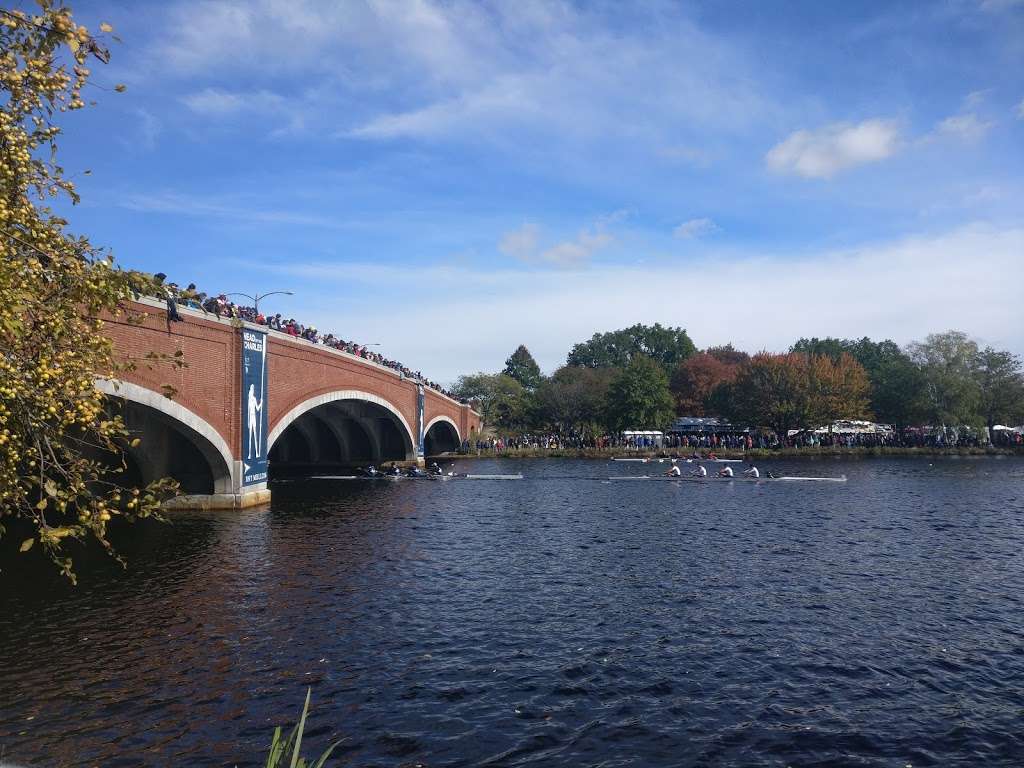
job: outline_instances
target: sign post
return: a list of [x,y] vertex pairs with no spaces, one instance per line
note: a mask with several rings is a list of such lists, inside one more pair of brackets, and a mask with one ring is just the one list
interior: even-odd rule
[[267,380],[266,371],[267,333],[243,327],[242,332],[242,376],[241,399],[243,436],[242,447],[243,474],[242,486],[266,482],[268,463],[266,444],[268,417],[266,405]]

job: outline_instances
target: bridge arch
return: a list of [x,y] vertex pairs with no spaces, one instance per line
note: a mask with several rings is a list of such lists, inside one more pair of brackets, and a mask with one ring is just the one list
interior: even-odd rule
[[[292,407],[273,424],[268,436],[267,449],[273,463],[275,456],[282,456],[282,450],[274,451],[275,446],[288,432],[291,427],[300,428],[299,420],[308,415],[331,427],[339,446],[343,446],[350,461],[377,461],[382,459],[405,460],[415,459],[415,442],[412,430],[405,417],[392,403],[374,394],[360,390],[337,390],[316,395]],[[393,426],[388,428],[391,438],[384,434],[380,424],[375,422],[382,417]],[[347,422],[350,426],[348,433],[340,427],[340,422]],[[353,403],[364,405],[361,409],[350,407]],[[400,447],[395,446],[396,436]],[[360,443],[364,448],[358,450]]]
[[432,455],[458,450],[462,444],[462,439],[458,426],[454,420],[445,415],[437,415],[427,423],[424,430],[425,454]]
[[[185,483],[182,490],[187,493],[231,493],[233,488],[232,468],[234,464],[231,448],[219,432],[201,417],[179,403],[162,394],[130,382],[108,379],[96,379],[95,387],[113,400],[136,406],[125,413],[126,423],[131,430],[134,420],[142,431],[149,431],[159,425],[175,433],[195,449],[205,462],[212,488],[189,488]],[[164,440],[148,439],[143,435],[139,449],[128,449],[128,453],[139,465],[144,481],[175,474],[170,469],[178,457],[173,445]],[[205,476],[195,481],[205,485]]]

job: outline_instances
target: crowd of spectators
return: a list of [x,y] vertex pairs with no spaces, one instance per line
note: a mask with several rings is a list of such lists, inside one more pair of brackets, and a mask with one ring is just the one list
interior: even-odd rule
[[[635,450],[677,449],[681,452],[726,450],[735,451],[762,449],[834,447],[904,447],[908,448],[983,447],[989,444],[983,431],[975,431],[968,428],[954,429],[907,428],[902,430],[870,433],[833,433],[801,432],[782,439],[769,430],[729,433],[666,434],[658,444],[657,437],[631,435],[627,436],[607,435],[597,437],[577,434],[535,433],[479,438],[468,448],[495,453],[562,449],[627,451]],[[1015,431],[999,431],[992,435],[991,445],[1024,448],[1024,435]]]
[[194,283],[181,290],[175,283],[164,283],[166,276],[159,272],[155,277],[164,288],[168,314],[168,322],[181,321],[177,309],[178,305],[212,314],[219,318],[231,318],[263,326],[316,344],[320,344],[370,361],[398,372],[401,377],[412,380],[453,399],[457,399],[454,394],[437,383],[427,378],[419,371],[415,371],[402,364],[369,349],[367,345],[343,339],[331,333],[324,334],[314,326],[301,324],[293,318],[285,318],[281,314],[265,315],[254,307],[237,304],[229,299],[226,294],[211,296],[198,291]]

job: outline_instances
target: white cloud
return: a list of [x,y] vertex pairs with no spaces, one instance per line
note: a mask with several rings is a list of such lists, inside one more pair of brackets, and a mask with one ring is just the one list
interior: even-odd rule
[[180,99],[192,112],[209,117],[223,117],[244,112],[254,112],[263,113],[281,110],[285,104],[284,98],[277,94],[264,90],[249,93],[227,91],[216,88],[207,88],[201,91],[184,96]]
[[148,150],[153,150],[156,146],[157,140],[162,130],[161,122],[147,109],[140,107],[133,110],[140,122],[139,128],[140,136],[140,143],[142,147]]
[[946,118],[939,123],[936,130],[941,134],[969,142],[976,142],[983,138],[988,131],[993,127],[994,123],[981,120],[975,113],[963,113]]
[[575,239],[562,241],[543,249],[539,248],[540,230],[535,224],[526,223],[518,229],[507,232],[499,239],[498,248],[504,254],[525,262],[535,262],[564,267],[580,266],[587,262],[595,253],[614,242],[614,237],[607,231],[608,227],[621,221],[629,215],[629,211],[622,209],[600,217],[592,224],[580,230]]
[[1024,120],[1024,99],[1022,99],[1020,103],[1016,106],[1016,114],[1018,118]]
[[[756,82],[758,72],[744,48],[722,36],[703,33],[682,10],[660,5],[636,8],[627,27],[611,8],[565,3],[522,2],[485,4],[468,0],[359,0],[338,4],[306,0],[207,0],[172,4],[163,25],[168,31],[163,43],[154,49],[151,68],[173,76],[254,76],[281,92],[277,79],[299,75],[324,96],[317,104],[323,121],[334,120],[332,133],[364,139],[471,137],[491,141],[498,132],[518,140],[522,125],[559,137],[627,137],[637,146],[672,146],[696,126],[714,126],[720,135],[750,125],[774,109]],[[197,100],[203,108],[230,110],[232,99]],[[702,158],[702,148],[692,147],[691,158]]]
[[594,253],[612,243],[614,238],[609,234],[598,228],[593,228],[580,231],[576,239],[562,242],[542,252],[540,258],[549,263],[567,266],[577,266],[589,260]]
[[251,200],[207,198],[192,195],[183,195],[174,193],[133,194],[120,201],[120,207],[141,213],[172,214],[263,224],[276,224],[294,226],[310,226],[331,229],[347,229],[362,223],[288,210],[261,208],[252,204]]
[[817,131],[801,130],[795,132],[771,149],[764,159],[771,170],[781,173],[792,173],[808,178],[829,178],[839,172],[856,166],[883,160],[895,154],[900,145],[900,131],[896,121],[889,119],[869,119],[857,124],[843,123],[833,124]]
[[680,239],[689,239],[698,238],[712,233],[718,230],[717,225],[709,218],[696,218],[686,221],[674,228],[673,232],[673,236]]
[[[310,266],[270,267],[313,277],[324,298],[308,297],[308,318],[320,328],[346,329],[347,337],[380,341],[388,354],[445,381],[467,371],[500,369],[508,352],[524,342],[548,372],[563,362],[571,345],[599,331],[625,327],[638,322],[684,325],[699,346],[730,342],[745,350],[783,350],[802,335],[891,338],[901,344],[953,326],[994,345],[1024,354],[1024,308],[1007,292],[1003,300],[992,300],[991,276],[997,274],[1005,287],[1024,283],[1024,229],[999,230],[976,225],[934,236],[867,244],[847,251],[816,253],[797,261],[756,252],[713,254],[691,264],[706,289],[689,293],[685,302],[672,301],[663,265],[631,267],[605,265],[552,269],[536,265],[498,271],[464,268],[329,264],[311,276]],[[800,303],[801,312],[771,312],[764,301],[735,301],[722,313],[722,291],[731,296],[769,296]],[[395,300],[381,303],[378,293],[365,287],[387,284]],[[431,334],[407,334],[408,327],[431,327]],[[337,301],[338,291],[352,287],[351,299]],[[977,254],[985,254],[985,269],[978,269]]]
[[531,223],[525,223],[518,229],[505,233],[500,240],[498,247],[501,252],[508,256],[522,260],[532,257],[536,251],[538,242],[538,227]]

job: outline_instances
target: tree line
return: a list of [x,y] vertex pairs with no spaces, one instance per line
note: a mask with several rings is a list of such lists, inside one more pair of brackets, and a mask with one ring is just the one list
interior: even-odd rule
[[683,328],[653,324],[600,333],[572,347],[563,365],[546,377],[524,344],[511,354],[501,372],[464,375],[456,383],[454,393],[475,403],[487,424],[503,432],[546,431],[594,437],[627,429],[664,429],[677,416],[719,416],[741,426],[768,428],[783,436],[791,429],[816,428],[838,419],[870,419],[902,428],[921,425],[987,427],[1024,422],[1024,374],[1020,357],[1008,351],[981,346],[962,331],[937,333],[903,347],[890,340],[823,338],[800,338],[784,353],[759,352],[752,355],[728,345],[698,349]]

